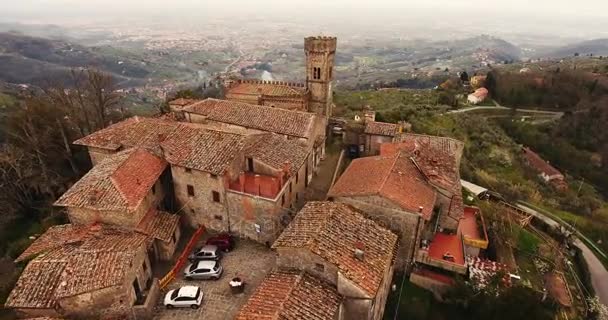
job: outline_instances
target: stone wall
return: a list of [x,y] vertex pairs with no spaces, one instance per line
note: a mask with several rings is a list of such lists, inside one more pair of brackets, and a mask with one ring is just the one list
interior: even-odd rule
[[[219,176],[213,176],[209,173],[196,170],[188,170],[183,167],[171,165],[171,169],[174,185],[174,191],[178,209],[185,218],[185,222],[191,227],[196,228],[200,225],[205,225],[206,227],[219,232],[227,232],[229,229],[229,219],[226,207],[226,201],[224,179]],[[220,202],[214,202],[212,192],[216,191],[220,193]],[[188,185],[192,186],[194,190],[194,196],[188,196]]]
[[405,211],[395,204],[378,196],[360,196],[358,197],[336,197],[334,201],[348,204],[360,210],[367,217],[373,220],[382,226],[396,233],[399,237],[399,247],[395,263],[398,270],[403,270],[408,267],[413,262],[412,258],[419,241],[420,235],[418,231],[420,227],[423,223],[418,214],[412,213]]
[[67,211],[70,222],[74,224],[87,225],[97,222],[128,228],[135,228],[140,222],[150,208],[157,208],[163,200],[165,195],[162,184],[159,179],[157,180],[154,187],[148,193],[139,205],[134,211],[130,212],[119,210],[96,210],[87,208],[71,207],[67,207]]
[[383,143],[388,143],[392,142],[393,137],[384,136],[378,135],[370,135],[366,134],[365,137],[365,145],[366,155],[371,156],[379,155],[380,153],[380,145]]

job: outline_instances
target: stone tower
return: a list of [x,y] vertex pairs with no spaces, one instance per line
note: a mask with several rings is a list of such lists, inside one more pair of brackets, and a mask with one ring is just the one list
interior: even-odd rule
[[330,117],[332,113],[332,86],[334,63],[337,41],[337,37],[305,37],[306,69],[306,85],[310,94],[309,111],[325,116]]

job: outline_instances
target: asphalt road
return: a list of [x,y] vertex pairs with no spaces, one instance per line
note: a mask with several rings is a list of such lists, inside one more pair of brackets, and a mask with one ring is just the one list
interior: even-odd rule
[[[608,272],[602,263],[588,246],[578,238],[576,238],[574,245],[581,249],[584,258],[588,266],[591,278],[592,285],[596,294],[596,295],[603,304],[608,306]],[[547,224],[559,227],[560,223],[536,210],[520,204],[517,206],[525,211],[546,222]]]

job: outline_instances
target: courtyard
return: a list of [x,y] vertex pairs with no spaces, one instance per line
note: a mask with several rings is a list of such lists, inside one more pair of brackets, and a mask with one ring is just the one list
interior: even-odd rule
[[[220,320],[234,318],[242,306],[252,294],[257,286],[262,282],[268,272],[273,269],[276,263],[276,254],[267,247],[248,240],[236,238],[236,248],[229,253],[225,253],[220,262],[224,270],[222,276],[219,280],[195,280],[187,281],[182,278],[181,271],[176,279],[172,281],[162,293],[154,313],[154,319],[161,320],[193,319]],[[168,291],[187,285],[195,285],[201,287],[204,294],[202,304],[199,309],[182,308],[166,309],[163,305],[164,296]],[[232,294],[229,285],[229,280],[238,276],[246,282],[244,293],[238,294]],[[209,233],[200,240],[202,246]]]

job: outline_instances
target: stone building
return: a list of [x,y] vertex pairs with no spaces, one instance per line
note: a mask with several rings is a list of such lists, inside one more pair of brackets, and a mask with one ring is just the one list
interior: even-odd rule
[[327,126],[326,118],[308,112],[294,111],[275,108],[271,108],[239,102],[214,99],[206,99],[189,105],[183,108],[184,117],[186,121],[204,126],[205,128],[242,134],[251,134],[268,132],[280,135],[286,139],[299,141],[308,146],[312,149],[315,168],[324,156],[326,135],[325,131]]
[[306,84],[289,83],[278,81],[238,80],[227,84],[226,93],[226,99],[228,100],[279,108],[310,112],[327,118],[331,117],[333,104],[332,86],[335,56],[337,45],[337,37],[307,37],[304,41],[304,48],[306,56]]
[[75,225],[90,225],[96,223],[101,223],[143,232],[152,236],[156,239],[153,248],[154,256],[160,259],[169,260],[173,254],[180,236],[179,216],[162,211],[168,185],[167,180],[171,178],[166,161],[158,156],[142,148],[131,148],[106,157],[102,160],[77,182],[55,202],[56,206],[65,207],[70,222]]
[[32,243],[18,259],[22,261],[34,257],[25,268],[6,301],[5,307],[15,310],[18,315],[24,317],[59,317],[89,319],[111,318],[132,319],[136,317],[141,320],[150,316],[159,294],[157,283],[152,277],[152,262],[148,254],[152,245],[151,238],[144,234],[101,225],[80,226],[69,224],[52,227]]
[[377,224],[352,207],[345,204],[329,202],[308,202],[275,242],[273,247],[278,253],[277,265],[280,268],[301,270],[312,276],[328,283],[343,297],[340,306],[342,319],[381,319],[383,314],[394,271],[393,265],[397,248],[397,235]]
[[380,156],[366,157],[353,160],[328,193],[328,197],[333,201],[346,203],[359,209],[368,217],[397,233],[401,237],[396,267],[408,269],[416,259],[421,242],[432,239],[438,230],[455,233],[460,219],[463,214],[463,209],[459,171],[459,165],[463,147],[462,143],[453,139],[405,133],[399,133],[393,140],[402,141],[380,144]]
[[[91,158],[101,164],[104,159],[126,147],[139,145],[147,147],[170,164],[167,175],[168,196],[173,200],[173,206],[190,226],[204,225],[212,230],[227,231],[265,243],[272,243],[289,220],[294,209],[301,206],[306,188],[310,182],[319,159],[313,151],[316,123],[314,114],[251,105],[250,112],[240,112],[214,100],[209,99],[187,107],[211,108],[208,101],[223,112],[213,113],[213,119],[223,114],[222,122],[207,120],[196,123],[134,117],[108,127],[82,139],[77,142],[90,148]],[[256,125],[247,124],[245,120],[260,119]],[[241,130],[234,129],[240,124],[250,126]],[[240,103],[228,102],[229,106]]]
[[301,319],[334,320],[343,319],[340,310],[342,296],[337,292],[336,287],[305,272],[287,269],[271,271],[241,309],[235,320],[268,319]]
[[546,183],[550,184],[554,187],[559,190],[565,190],[568,188],[567,183],[563,174],[558,170],[546,161],[540,157],[541,156],[536,153],[529,148],[526,147],[522,148],[522,152],[524,160],[531,168],[537,172],[539,177]]

